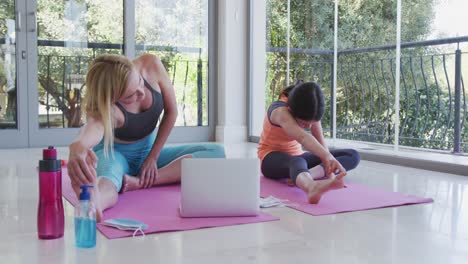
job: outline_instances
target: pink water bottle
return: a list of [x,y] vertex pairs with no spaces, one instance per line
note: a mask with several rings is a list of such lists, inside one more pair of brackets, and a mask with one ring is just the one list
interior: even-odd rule
[[61,169],[61,161],[57,159],[57,154],[56,150],[53,146],[49,146],[48,149],[43,149],[43,159],[39,161],[39,199],[37,220],[38,234],[39,239],[53,239],[62,237],[64,233],[64,212],[62,200]]

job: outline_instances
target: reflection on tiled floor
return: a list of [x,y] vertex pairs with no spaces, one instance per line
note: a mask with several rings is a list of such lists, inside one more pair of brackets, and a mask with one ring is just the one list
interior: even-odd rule
[[[19,150],[0,150],[0,263],[172,263],[372,263],[468,263],[468,177],[447,174],[365,161],[347,176],[351,180],[371,186],[432,198],[435,203],[388,208],[323,216],[312,216],[286,208],[273,208],[265,211],[281,218],[281,221],[178,232],[151,234],[143,237],[109,240],[99,234],[96,248],[87,250],[77,249],[74,245],[73,208],[65,201],[66,227],[64,239],[41,241],[37,239],[36,219],[38,190],[36,165],[41,155],[41,149],[23,149]],[[227,147],[228,157],[256,157],[256,144],[241,144]],[[67,157],[67,148],[61,148],[58,154],[63,158]]]

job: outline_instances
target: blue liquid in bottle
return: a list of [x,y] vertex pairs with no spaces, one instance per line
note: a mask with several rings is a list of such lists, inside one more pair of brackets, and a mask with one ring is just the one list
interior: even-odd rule
[[90,248],[95,247],[96,243],[96,220],[88,218],[78,217],[79,218],[75,218],[75,236],[76,246],[82,248]]
[[79,202],[75,208],[75,238],[76,246],[82,248],[90,248],[95,247],[96,243],[96,211],[93,203],[90,199],[90,193],[88,192],[88,188],[93,187],[88,185],[81,185],[82,192],[80,193]]

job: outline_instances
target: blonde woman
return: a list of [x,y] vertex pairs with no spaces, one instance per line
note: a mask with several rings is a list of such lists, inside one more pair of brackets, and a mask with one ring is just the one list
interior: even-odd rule
[[[79,135],[69,146],[68,172],[75,192],[79,195],[79,185],[92,184],[95,188],[94,193],[98,221],[102,220],[102,211],[115,205],[118,199],[118,193],[138,189],[179,182],[181,176],[180,169],[181,159],[194,157],[201,158],[225,157],[223,147],[216,144],[199,144],[165,147],[164,146],[177,118],[177,107],[174,89],[163,65],[157,56],[146,54],[132,61],[122,55],[103,55],[96,58],[90,67],[86,77],[86,90],[84,103],[87,122],[81,129]],[[157,133],[155,129],[159,119],[161,120]]]

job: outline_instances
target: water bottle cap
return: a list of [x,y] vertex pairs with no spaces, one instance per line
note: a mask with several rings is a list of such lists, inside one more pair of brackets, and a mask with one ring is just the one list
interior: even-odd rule
[[53,160],[57,158],[57,154],[56,150],[53,146],[49,146],[47,149],[43,149],[43,159],[46,160]]
[[88,188],[93,188],[93,186],[91,185],[80,185],[80,187],[82,190],[79,197],[79,200],[90,200],[90,194],[88,190]]

